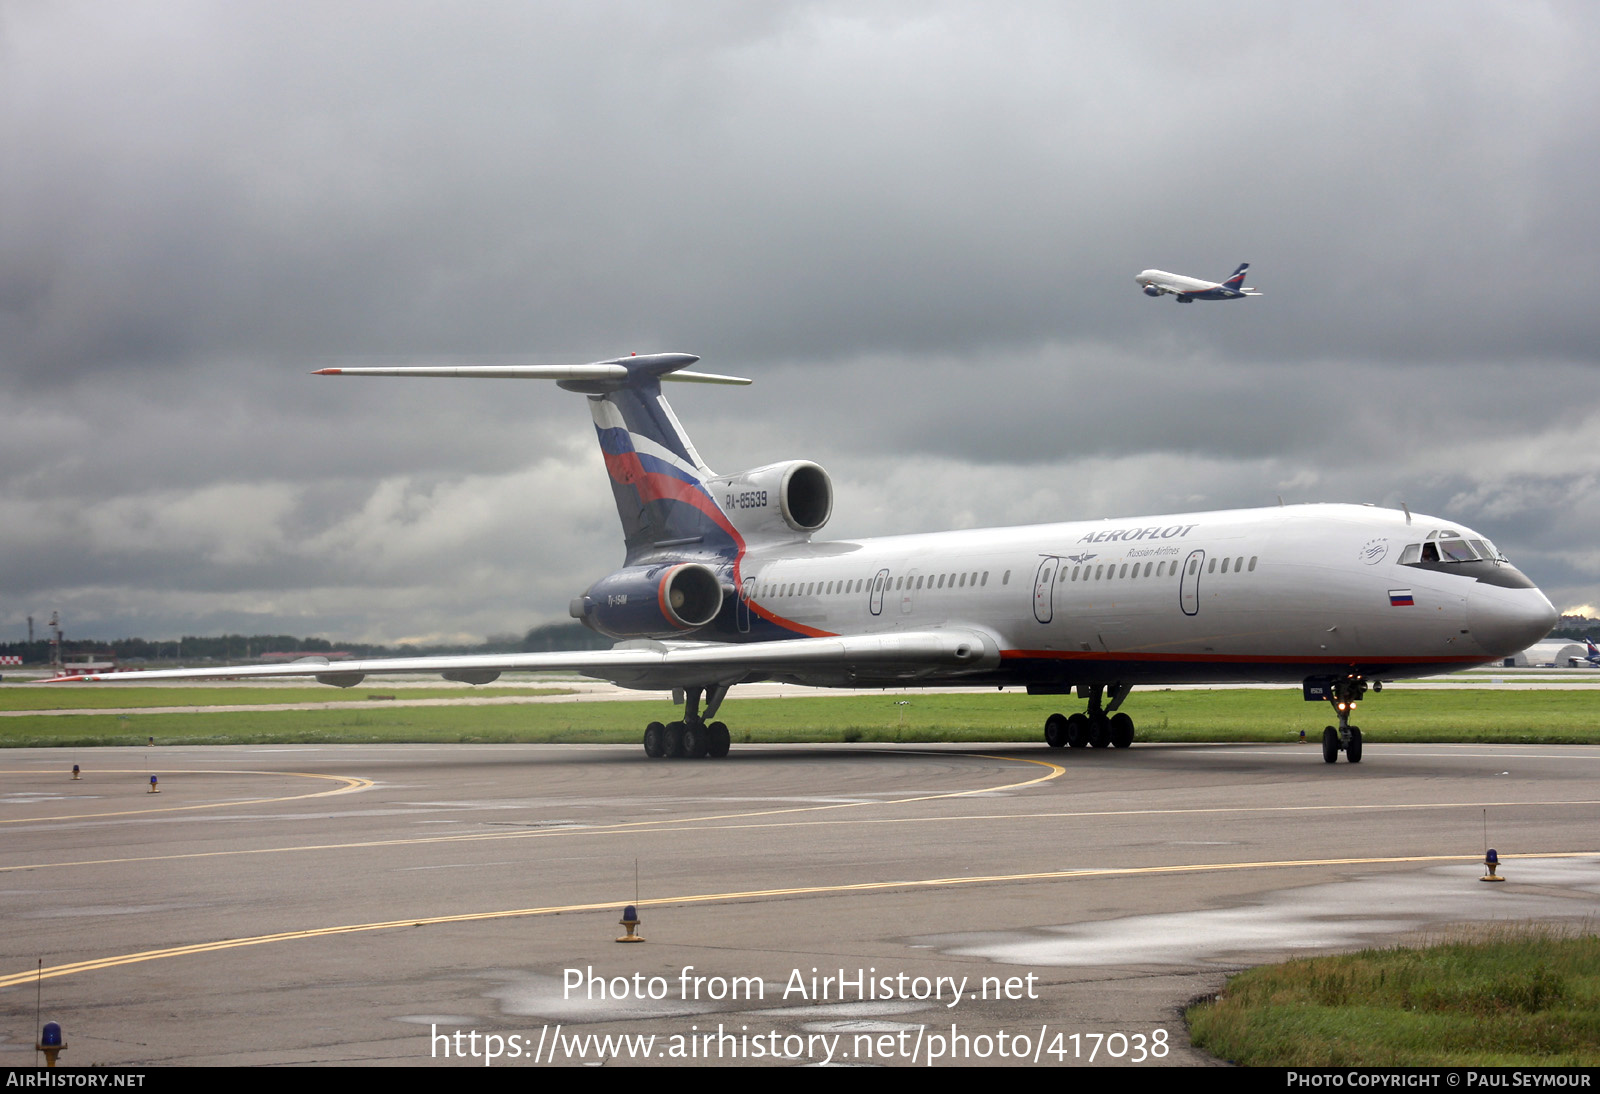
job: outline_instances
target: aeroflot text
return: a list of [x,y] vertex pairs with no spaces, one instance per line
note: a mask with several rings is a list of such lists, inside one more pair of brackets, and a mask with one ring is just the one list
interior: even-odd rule
[[1133,529],[1115,529],[1086,534],[1080,537],[1078,543],[1098,543],[1118,541],[1127,542],[1151,539],[1182,538],[1198,525],[1192,523],[1187,525],[1176,525],[1164,527],[1149,527]]
[[[823,974],[813,967],[808,975],[798,969],[792,970],[781,991],[781,1000],[813,1003],[894,1000],[937,1001],[954,1008],[964,997],[998,1000],[1037,999],[1036,974],[1009,977],[983,976],[968,996],[969,977],[917,976],[904,973],[876,975],[876,968],[837,971],[837,975]],[[697,975],[693,966],[684,966],[674,983],[667,978],[635,972],[630,976],[605,977],[589,967],[564,969],[563,998],[581,997],[587,1000],[664,1000],[674,993],[680,1000],[767,1000],[767,986],[760,977]]]

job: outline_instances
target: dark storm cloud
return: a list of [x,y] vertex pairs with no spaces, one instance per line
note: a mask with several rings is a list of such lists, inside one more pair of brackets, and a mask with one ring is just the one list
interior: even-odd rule
[[[15,617],[61,605],[112,630],[192,632],[228,619],[357,637],[514,630],[553,616],[621,551],[581,400],[543,385],[329,380],[304,375],[316,367],[429,360],[583,360],[655,348],[701,352],[709,369],[756,376],[755,388],[670,391],[705,457],[723,471],[789,455],[820,459],[840,480],[836,525],[856,533],[1312,499],[1405,502],[1478,524],[1574,604],[1600,597],[1600,491],[1580,469],[1595,444],[1595,313],[1584,294],[1600,238],[1590,181],[1599,152],[1588,70],[1600,15],[1581,5],[1131,7],[932,4],[77,5],[0,5],[0,357],[9,393],[0,415],[5,599]],[[1148,266],[1217,279],[1248,258],[1260,300],[1188,307],[1140,296],[1131,276]]]

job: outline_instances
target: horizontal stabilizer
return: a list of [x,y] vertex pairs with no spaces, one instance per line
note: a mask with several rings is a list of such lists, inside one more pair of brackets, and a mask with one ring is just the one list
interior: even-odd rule
[[662,353],[629,357],[583,364],[418,366],[331,368],[316,370],[313,375],[512,379],[536,379],[593,384],[602,388],[627,386],[630,380],[636,378],[641,382],[648,379],[717,384],[749,385],[750,379],[716,374],[681,371],[700,358],[692,354]]

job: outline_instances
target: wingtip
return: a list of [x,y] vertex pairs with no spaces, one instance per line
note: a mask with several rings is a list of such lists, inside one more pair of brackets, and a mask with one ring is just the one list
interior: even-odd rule
[[314,375],[336,375],[341,374],[343,370],[339,368],[324,368],[326,369],[315,370],[310,374]]

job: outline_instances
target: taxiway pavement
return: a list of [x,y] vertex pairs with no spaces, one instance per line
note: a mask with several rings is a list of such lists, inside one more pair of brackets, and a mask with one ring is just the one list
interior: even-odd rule
[[[935,1050],[957,1063],[1204,1063],[1183,1032],[1182,1004],[1218,988],[1229,971],[1290,955],[1436,936],[1468,924],[1592,918],[1600,904],[1600,747],[1386,745],[1372,733],[1364,763],[1325,765],[1314,746],[1138,745],[1128,751],[1053,751],[1042,746],[736,746],[727,760],[648,761],[635,746],[350,746],[7,750],[0,758],[0,1063],[33,1064],[35,993],[71,1043],[62,1065],[431,1063],[515,1067],[564,1063],[926,1063]],[[638,895],[643,945],[618,945],[620,911]],[[1505,860],[1503,885],[1479,883],[1484,834]]]

